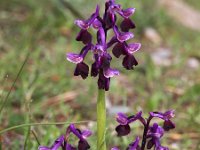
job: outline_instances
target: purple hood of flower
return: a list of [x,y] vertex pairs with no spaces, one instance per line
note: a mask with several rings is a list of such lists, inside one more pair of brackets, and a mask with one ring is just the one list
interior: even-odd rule
[[[114,46],[112,50],[113,55],[118,58],[122,55],[124,56],[122,64],[127,70],[133,69],[138,63],[133,54],[140,49],[141,45],[140,43],[134,43],[128,44],[127,41],[135,36],[134,34],[128,30],[135,28],[135,24],[131,21],[130,17],[134,14],[135,8],[122,9],[120,5],[116,4],[114,0],[108,0],[105,4],[105,11],[103,17],[100,16],[99,11],[99,6],[97,6],[95,12],[86,20],[76,20],[75,24],[81,29],[76,38],[77,41],[81,41],[85,46],[84,46],[79,54],[71,53],[67,53],[67,60],[71,62],[77,64],[74,73],[75,77],[80,75],[84,80],[88,77],[89,71],[89,66],[84,62],[85,56],[86,58],[88,51],[92,52],[94,61],[91,66],[91,76],[95,77],[98,76],[98,85],[99,89],[104,89],[107,91],[109,90],[110,82],[110,78],[119,75],[119,71],[111,67],[111,63],[112,57],[109,51],[110,47]],[[94,28],[97,32],[96,43],[92,36],[88,31],[89,28]],[[116,23],[117,15],[122,16],[123,20],[120,25],[120,30]],[[113,30],[114,36],[109,40],[107,40],[107,34],[108,30]]]

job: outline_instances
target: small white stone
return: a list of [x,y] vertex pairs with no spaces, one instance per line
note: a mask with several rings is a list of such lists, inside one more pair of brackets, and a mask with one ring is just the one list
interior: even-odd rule
[[187,66],[193,69],[198,69],[200,66],[200,62],[195,58],[189,58],[187,62]]
[[171,51],[168,49],[163,48],[159,48],[159,49],[151,54],[151,57],[153,61],[155,64],[155,65],[164,66],[170,66],[172,63],[172,58],[171,58],[172,56]]
[[158,32],[154,29],[150,27],[148,27],[147,29],[146,27],[144,34],[147,39],[155,44],[159,44],[163,41],[162,40]]

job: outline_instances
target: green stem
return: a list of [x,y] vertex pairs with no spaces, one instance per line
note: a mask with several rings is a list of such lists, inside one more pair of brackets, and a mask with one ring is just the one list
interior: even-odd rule
[[24,150],[26,150],[28,146],[28,144],[30,133],[31,126],[28,126],[28,129],[24,132],[26,132],[25,135],[24,148]]
[[41,126],[56,125],[61,125],[74,123],[75,124],[83,123],[87,123],[90,121],[81,121],[77,122],[62,122],[48,123],[34,123],[22,124],[10,127],[0,131],[0,135],[8,131],[13,130],[19,128],[31,126]]
[[[30,123],[31,114],[30,105],[31,100],[28,98],[28,96],[26,96],[27,98],[26,97],[25,103],[25,107],[27,112],[26,113],[26,122],[27,124]],[[31,126],[27,126],[29,127],[25,130],[25,137],[24,146],[24,150],[26,150],[28,146],[29,139],[31,130]],[[29,93],[28,91],[27,94]]]
[[38,146],[40,146],[41,145],[39,140],[34,130],[31,130],[31,131],[37,142]]
[[28,60],[30,54],[30,50],[27,54],[25,59],[23,63],[20,68],[19,72],[18,72],[16,77],[13,83],[12,84],[12,85],[5,98],[2,103],[1,107],[0,108],[0,115],[2,111],[8,101],[9,95],[10,97],[11,92],[15,85],[19,77],[22,72],[23,69],[25,65]]
[[106,150],[106,143],[105,139],[106,129],[106,114],[105,97],[105,92],[104,90],[100,90],[98,91],[97,108],[97,150]]

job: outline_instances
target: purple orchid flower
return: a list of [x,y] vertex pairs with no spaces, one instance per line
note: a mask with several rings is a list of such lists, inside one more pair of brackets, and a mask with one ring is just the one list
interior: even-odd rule
[[[127,70],[133,69],[138,63],[133,54],[141,48],[141,43],[136,43],[128,44],[127,41],[134,37],[133,33],[129,32],[129,30],[135,28],[135,24],[131,21],[130,16],[134,14],[135,8],[122,9],[120,5],[116,4],[114,0],[107,0],[105,4],[105,11],[103,17],[100,16],[99,11],[99,6],[96,7],[96,11],[86,20],[76,20],[75,23],[81,29],[76,38],[77,41],[81,41],[85,46],[84,46],[79,54],[69,53],[67,55],[67,60],[71,62],[77,64],[74,73],[75,77],[80,75],[84,80],[88,77],[89,71],[89,67],[84,61],[86,56],[89,51],[93,53],[93,57],[94,61],[91,66],[91,76],[95,77],[98,76],[98,85],[99,89],[103,89],[107,91],[109,90],[110,82],[110,78],[119,75],[119,71],[111,67],[111,63],[112,57],[108,50],[114,45],[113,51],[114,57],[115,55],[118,59],[120,55],[124,55],[123,59],[122,64]],[[87,30],[92,27],[97,31],[96,42],[95,44],[91,34]],[[116,23],[117,15],[123,17],[123,22],[120,24],[121,32]],[[107,33],[111,28],[114,32],[114,36],[109,41],[107,38]]]
[[150,112],[150,116],[155,117],[157,117],[163,120],[164,120],[163,127],[165,131],[169,131],[170,129],[174,129],[175,127],[175,125],[170,119],[174,117],[175,115],[174,110],[170,110],[168,111],[164,112],[166,113],[154,112]]
[[137,120],[140,120],[141,118],[142,113],[141,111],[139,112],[135,115],[129,116],[129,117],[127,116],[123,113],[119,113],[118,112],[117,117],[116,119],[119,124],[116,128],[116,130],[118,134],[118,136],[125,136],[129,134],[131,130],[129,124]]
[[160,140],[164,134],[164,129],[156,123],[155,122],[151,128],[150,126],[149,132],[147,134],[147,138],[151,138],[150,139],[147,144],[147,148],[150,149],[154,146],[155,146],[155,150],[168,150],[168,148],[161,146]]
[[82,131],[74,127],[76,126],[73,124],[72,123],[69,127],[69,129],[67,129],[66,134],[70,133],[69,132],[69,131],[75,135],[77,137],[78,137],[79,140],[78,145],[78,149],[81,150],[86,150],[90,148],[90,147],[86,139],[88,137],[92,135],[92,132],[88,130],[84,130]]
[[[66,131],[66,132],[65,136],[63,135],[59,137],[59,138],[55,140],[54,144],[50,147],[44,146],[39,146],[38,150],[59,150],[57,149],[62,148],[62,150],[76,150],[78,147],[78,150],[87,150],[91,147],[90,146],[87,141],[87,138],[92,135],[92,132],[89,130],[84,130],[82,131],[77,128],[76,128],[74,124],[70,124]],[[75,135],[79,140],[77,148],[68,143],[68,141],[67,141],[71,133]]]
[[[144,150],[146,146],[148,150],[154,147],[155,150],[168,150],[168,148],[161,145],[160,141],[163,136],[165,131],[169,131],[171,129],[175,128],[175,124],[170,120],[175,116],[174,110],[170,110],[163,113],[161,112],[151,112],[150,111],[149,116],[146,120],[143,116],[142,118],[142,111],[138,112],[136,115],[128,116],[126,114],[122,113],[118,113],[116,119],[119,124],[116,128],[116,131],[118,136],[124,136],[128,135],[131,131],[130,124],[136,121],[137,120],[141,122],[144,127],[143,138],[142,137],[141,147],[139,144],[139,137],[136,138],[136,140],[129,144],[127,150]],[[160,126],[156,123],[155,123],[151,126],[150,127],[151,120],[155,117],[159,118],[163,120],[164,120],[164,122],[163,127]],[[114,147],[113,150],[120,150],[116,147]]]

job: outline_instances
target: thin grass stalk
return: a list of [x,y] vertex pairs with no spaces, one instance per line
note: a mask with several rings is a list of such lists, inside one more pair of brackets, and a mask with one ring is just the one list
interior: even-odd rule
[[31,130],[31,132],[36,140],[39,147],[41,145],[39,140],[34,130]]
[[[30,95],[28,91],[27,93],[25,103],[25,108],[27,112],[26,113],[26,123],[30,123],[31,115],[30,105],[31,101],[31,93]],[[31,126],[28,126],[27,130],[25,130],[25,137],[24,146],[24,150],[26,150],[26,148],[28,144],[29,139],[31,130]]]
[[[4,87],[6,82],[8,79],[8,75],[6,75],[3,80],[1,84],[2,87]],[[2,93],[0,95],[0,100],[3,101],[4,93],[2,88]]]
[[0,131],[0,134],[2,134],[11,130],[16,130],[14,129],[22,128],[30,126],[46,126],[53,125],[57,125],[72,124],[70,123],[77,124],[86,123],[90,122],[89,119],[88,121],[84,121],[72,122],[59,122],[45,123],[31,123],[25,124],[27,123],[23,124],[22,124],[14,126],[4,129]]
[[16,83],[16,82],[21,74],[24,67],[29,57],[30,53],[30,50],[27,54],[25,59],[23,63],[20,68],[20,70],[19,70],[17,75],[11,87],[4,100],[3,101],[3,102],[0,108],[0,115],[2,111],[8,101],[9,95],[10,97],[11,92],[14,87]]

